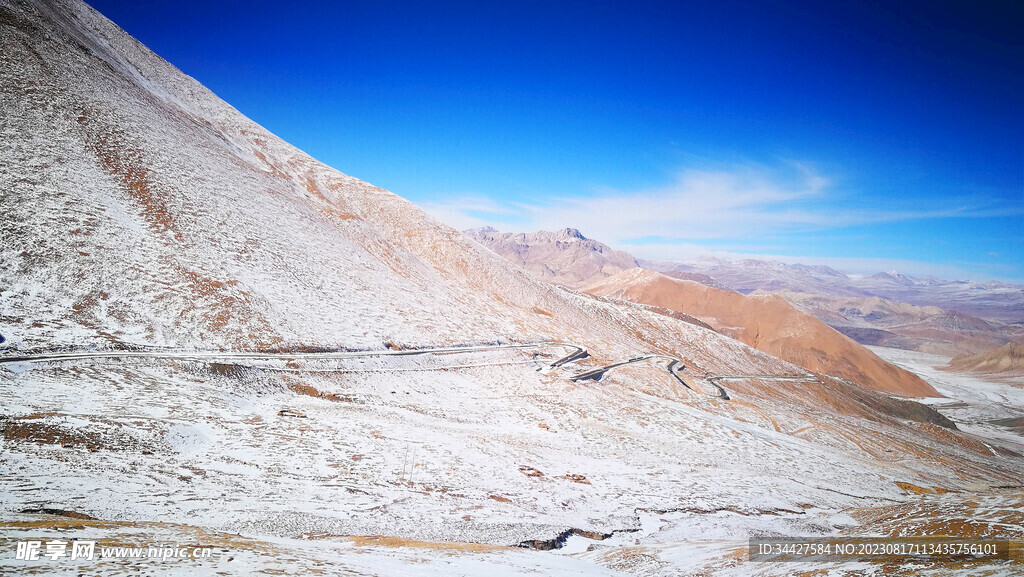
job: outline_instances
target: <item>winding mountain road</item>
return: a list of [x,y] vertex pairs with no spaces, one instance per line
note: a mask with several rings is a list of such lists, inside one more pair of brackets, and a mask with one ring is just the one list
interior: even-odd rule
[[[375,357],[408,356],[435,354],[468,353],[502,350],[559,347],[569,350],[567,354],[548,364],[546,369],[554,369],[589,356],[588,350],[577,344],[552,341],[495,345],[470,345],[464,346],[395,350],[320,352],[286,352],[280,353],[258,352],[152,350],[128,351],[85,351],[44,353],[29,355],[0,357],[0,366],[24,363],[40,363],[79,360],[137,358],[156,358],[203,361],[226,360],[288,360],[309,359],[330,360]],[[682,360],[668,355],[652,354],[639,356],[593,369],[568,377],[570,381],[600,380],[609,370],[634,363],[663,360],[669,361],[663,368],[689,390],[695,390],[678,373],[685,369]],[[726,400],[730,398],[724,388],[717,384],[718,380],[752,378],[768,380],[804,380],[814,376],[723,375],[706,378],[705,382],[715,390],[711,397]]]
[[135,357],[192,360],[246,359],[253,360],[264,360],[279,359],[283,360],[310,359],[332,360],[356,358],[458,353],[510,349],[522,349],[552,347],[564,347],[572,352],[548,364],[549,368],[554,368],[588,356],[586,349],[575,344],[550,341],[543,342],[508,344],[393,350],[363,351],[264,353],[256,352],[204,351],[145,350],[141,351],[82,351],[63,353],[45,353],[30,355],[0,357],[0,365],[23,363],[37,363],[75,360],[129,358]]
[[[629,364],[647,361],[655,361],[661,359],[670,361],[665,368],[687,389],[695,390],[676,372],[685,368],[681,359],[665,355],[644,355],[600,367],[569,377],[571,381],[590,380],[599,380],[611,369]],[[770,381],[800,381],[817,380],[816,376],[812,374],[800,375],[721,375],[708,377],[704,379],[709,386],[715,389],[715,393],[708,396],[725,400],[731,399],[723,387],[717,383],[722,380],[731,380],[754,379]]]
[[[685,369],[682,360],[668,355],[644,355],[607,365],[569,377],[570,381],[593,380],[600,380],[606,372],[614,368],[635,363],[648,361],[667,360],[666,370],[685,387],[690,390],[694,390],[677,372]],[[715,393],[708,396],[725,400],[729,400],[729,396],[722,387],[708,379],[708,384],[715,389]]]

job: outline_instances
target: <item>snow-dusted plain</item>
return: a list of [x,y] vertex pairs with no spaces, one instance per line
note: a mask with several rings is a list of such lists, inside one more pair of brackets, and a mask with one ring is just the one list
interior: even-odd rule
[[[663,310],[593,297],[543,284],[398,197],[326,167],[257,126],[80,2],[0,0],[0,335],[0,356],[83,349],[264,350],[363,350],[547,340],[580,343],[593,357],[550,370],[536,370],[563,353],[511,350],[337,362],[230,360],[211,362],[142,358],[25,363],[0,366],[0,571],[33,574],[133,574],[546,575],[783,575],[822,568],[749,563],[744,552],[749,536],[969,533],[1020,539],[1024,466],[1016,438],[984,428],[949,431],[924,405],[888,398],[827,376],[802,381],[724,380],[730,401],[704,395],[707,377],[726,375],[803,376],[803,370]],[[16,540],[95,539],[102,545],[173,543],[215,547],[214,557],[200,560],[16,560]],[[648,352],[683,358],[685,387],[657,363],[637,363],[613,370],[599,381],[569,381],[579,372]],[[1017,560],[966,568],[980,574],[1012,574],[1020,568]],[[897,573],[887,566],[827,566],[835,572]],[[958,574],[965,567],[938,564],[903,573]],[[966,382],[940,389],[952,398],[971,388]],[[1021,399],[1006,394],[1007,412]]]
[[[570,383],[573,365],[546,374],[535,370],[525,352],[487,353],[494,366],[441,371],[342,373],[232,365],[144,360],[46,365],[3,374],[4,459],[0,475],[5,487],[3,534],[7,539],[91,536],[115,542],[206,542],[227,550],[210,560],[162,562],[158,569],[191,572],[195,564],[209,571],[276,568],[303,575],[320,562],[370,575],[426,575],[535,570],[548,574],[593,574],[612,569],[634,574],[656,575],[726,569],[741,562],[748,535],[822,536],[857,530],[856,512],[871,506],[916,503],[926,498],[904,490],[896,482],[957,491],[959,501],[1008,492],[979,486],[1019,483],[1019,459],[947,445],[906,424],[872,422],[781,402],[731,387],[732,402],[680,390],[668,373],[646,365],[631,365],[594,382]],[[528,541],[553,539],[568,529],[609,537],[601,541],[574,534],[561,552],[526,552],[506,548]],[[53,570],[71,562],[15,562],[9,546],[0,559],[17,567]],[[1019,494],[996,506],[1019,513]],[[73,512],[96,521],[46,515],[43,511]],[[89,569],[117,571],[119,565],[106,560]],[[38,438],[17,438],[24,429]],[[352,539],[379,535],[393,539]]]
[[882,347],[870,347],[874,352],[889,362],[910,370],[924,377],[946,398],[926,399],[921,400],[955,420],[961,430],[973,433],[982,438],[996,438],[1018,452],[1024,453],[1024,440],[1019,431],[1015,432],[1010,427],[1024,427],[1024,377],[1012,376],[966,374],[942,370],[950,361],[949,357]]

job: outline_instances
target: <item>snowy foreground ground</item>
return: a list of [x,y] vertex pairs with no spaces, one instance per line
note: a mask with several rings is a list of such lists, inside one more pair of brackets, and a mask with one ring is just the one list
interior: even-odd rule
[[[336,362],[247,362],[247,366],[152,360],[77,362],[0,369],[0,404],[3,408],[0,471],[0,569],[28,574],[203,574],[458,575],[792,575],[828,568],[835,574],[1021,574],[1017,562],[968,567],[928,566],[891,567],[865,564],[750,563],[746,551],[748,536],[886,535],[975,523],[1021,539],[1020,458],[1005,457],[1010,446],[1024,452],[1020,437],[990,422],[1024,414],[1022,389],[931,369],[944,359],[905,351],[877,350],[889,360],[919,373],[949,398],[929,400],[976,435],[992,439],[991,483],[959,483],[952,464],[905,457],[898,441],[881,451],[886,428],[864,429],[864,437],[828,433],[849,430],[849,422],[805,415],[751,396],[735,382],[728,402],[685,390],[657,365],[630,365],[596,382],[568,381],[581,365],[539,372],[543,360],[523,351],[501,351],[341,366]],[[98,547],[167,545],[211,548],[207,559],[16,560],[17,541],[96,540]],[[561,548],[543,550],[562,534]]]

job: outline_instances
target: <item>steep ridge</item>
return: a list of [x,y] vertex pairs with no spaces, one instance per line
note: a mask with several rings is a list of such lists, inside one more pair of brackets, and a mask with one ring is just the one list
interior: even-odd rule
[[[28,20],[15,11],[4,10],[3,105],[6,115],[4,147],[4,218],[18,228],[4,230],[4,266],[16,275],[4,319],[23,319],[12,341],[27,346],[113,343],[261,347],[290,342],[378,346],[385,341],[405,342],[430,329],[446,340],[467,339],[482,333],[508,335],[511,329],[495,323],[495,316],[439,314],[485,306],[459,283],[453,282],[414,252],[397,232],[423,237],[431,226],[414,206],[395,196],[329,169],[272,136],[88,10],[43,3],[36,5],[49,19]],[[430,230],[438,244],[445,235],[458,239],[451,231]],[[450,251],[438,246],[436,259]]]
[[758,349],[808,369],[843,378],[871,389],[911,396],[940,396],[933,388],[917,376],[884,362],[875,355],[810,315],[798,311],[779,296],[745,296],[738,293],[710,288],[696,282],[670,278],[652,271],[639,270],[624,272],[584,288],[591,294],[621,298],[636,302],[668,308],[696,316],[718,329]]
[[615,322],[590,318],[572,297],[556,291],[433,219],[404,199],[329,168],[265,131],[83,4],[39,2],[24,8],[2,4],[3,42],[0,52],[0,105],[4,112],[0,185],[3,189],[0,265],[11,274],[0,309],[0,326],[9,346],[26,349],[72,346],[163,346],[246,349],[303,346],[374,348],[503,339],[608,335],[611,349],[633,349],[637,342]]

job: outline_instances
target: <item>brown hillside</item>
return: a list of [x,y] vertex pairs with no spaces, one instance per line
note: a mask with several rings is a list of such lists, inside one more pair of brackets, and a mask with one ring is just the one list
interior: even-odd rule
[[983,353],[972,355],[961,355],[952,359],[947,368],[951,370],[964,370],[992,373],[1001,373],[1019,370],[1024,370],[1024,345],[1015,343],[1009,343],[1001,347]]
[[749,297],[738,293],[711,288],[692,281],[674,279],[652,271],[637,269],[622,272],[583,289],[594,295],[609,296],[684,312],[707,322],[718,330],[762,351],[811,370],[846,379],[870,389],[909,396],[941,396],[927,383],[916,375],[887,363],[865,348],[812,316],[798,310],[778,296],[761,296]]

